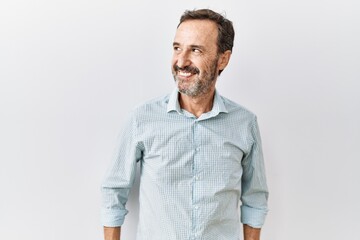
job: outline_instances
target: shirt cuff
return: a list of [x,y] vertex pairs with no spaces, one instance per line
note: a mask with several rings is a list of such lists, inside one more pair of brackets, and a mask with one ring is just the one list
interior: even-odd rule
[[101,221],[103,226],[110,227],[117,227],[121,226],[124,222],[125,216],[128,212],[127,210],[115,209],[102,209],[101,216]]
[[268,210],[266,209],[260,209],[252,208],[248,206],[243,206],[245,205],[241,206],[241,221],[242,223],[254,228],[261,228],[264,224],[266,215],[267,215]]

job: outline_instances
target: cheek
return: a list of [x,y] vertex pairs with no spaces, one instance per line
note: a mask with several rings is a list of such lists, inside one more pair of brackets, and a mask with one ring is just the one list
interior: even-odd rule
[[201,66],[202,70],[207,72],[211,70],[210,69],[214,66],[211,66],[215,63],[214,62],[207,59],[204,61],[203,62]]
[[174,70],[174,66],[176,65],[176,61],[177,62],[175,58],[172,58],[171,63],[171,69]]
[[173,64],[177,62],[177,56],[174,52],[172,55],[171,62]]

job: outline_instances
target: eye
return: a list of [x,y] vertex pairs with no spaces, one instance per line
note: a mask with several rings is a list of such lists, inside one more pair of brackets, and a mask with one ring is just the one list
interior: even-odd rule
[[193,48],[192,51],[193,52],[197,54],[200,54],[201,52],[201,50],[197,48]]
[[181,50],[180,47],[176,46],[174,46],[173,49],[176,53],[177,52]]

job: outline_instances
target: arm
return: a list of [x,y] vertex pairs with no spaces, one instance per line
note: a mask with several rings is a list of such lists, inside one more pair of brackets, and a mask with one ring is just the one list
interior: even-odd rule
[[120,240],[121,228],[122,227],[105,227],[104,225],[104,240]]
[[[104,226],[104,234],[116,237],[116,233],[120,236],[120,231],[119,227],[124,223],[125,215],[129,212],[125,207],[129,194],[134,182],[135,178],[137,163],[141,158],[142,154],[142,151],[138,145],[136,134],[135,121],[132,116],[127,122],[121,133],[119,134],[118,139],[112,160],[104,179],[101,187],[102,201],[101,218],[102,226]],[[112,240],[117,238],[108,238]]]
[[[249,237],[255,234],[260,235],[260,228],[263,226],[268,209],[267,205],[268,191],[266,181],[265,170],[262,151],[260,134],[258,128],[256,116],[250,126],[248,139],[250,139],[249,144],[249,150],[242,161],[243,173],[242,177],[241,210],[241,221],[244,225],[244,235],[246,233]],[[259,239],[259,235],[258,238],[245,238],[246,240]]]
[[244,224],[243,226],[243,230],[244,240],[260,240],[260,233],[261,229],[259,228],[253,228],[248,225]]

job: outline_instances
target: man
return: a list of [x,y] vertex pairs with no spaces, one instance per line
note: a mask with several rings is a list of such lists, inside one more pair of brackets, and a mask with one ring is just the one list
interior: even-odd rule
[[259,131],[255,115],[237,104],[219,95],[215,88],[217,78],[228,64],[233,46],[234,34],[232,23],[219,14],[207,9],[186,11],[181,18],[176,33],[173,45],[172,71],[177,87],[170,95],[150,101],[135,109],[131,115],[119,140],[115,157],[102,186],[103,198],[103,216],[104,234],[106,240],[118,240],[126,212],[125,205],[134,180],[137,162],[141,168],[139,201],[140,205],[137,240],[188,240],[193,239],[216,240],[239,240],[240,228],[238,206],[241,201],[241,219],[243,226],[245,240],[260,240],[260,233],[267,211],[267,201],[268,193],[266,184]]

